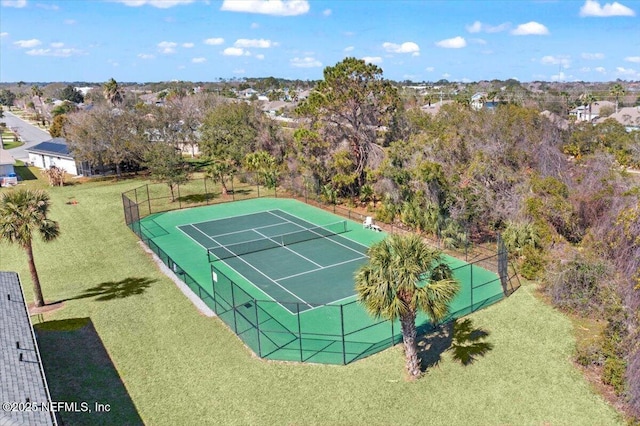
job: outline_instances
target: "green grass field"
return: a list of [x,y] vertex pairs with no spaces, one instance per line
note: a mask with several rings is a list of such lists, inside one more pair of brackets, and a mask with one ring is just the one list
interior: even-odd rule
[[[306,424],[557,425],[603,425],[624,424],[617,412],[596,395],[571,362],[575,341],[570,320],[535,297],[533,285],[524,286],[506,300],[470,316],[475,326],[487,331],[494,348],[467,367],[454,362],[448,352],[433,351],[428,355],[434,364],[417,383],[405,382],[403,352],[398,346],[347,366],[313,365],[264,361],[256,358],[220,320],[201,315],[141,248],[135,235],[124,226],[120,193],[142,183],[131,179],[116,183],[96,182],[49,189],[54,203],[50,217],[61,223],[60,240],[46,245],[38,241],[34,249],[46,299],[50,302],[64,300],[64,308],[45,315],[45,321],[62,320],[39,332],[41,349],[54,400],[102,402],[112,405],[110,414],[61,413],[66,424],[135,424],[164,425],[187,424],[209,425],[228,424]],[[19,271],[29,300],[33,297],[25,255],[17,248],[1,244],[0,249],[0,270]],[[32,180],[27,185],[42,186],[42,180]],[[78,204],[65,204],[74,198]]]

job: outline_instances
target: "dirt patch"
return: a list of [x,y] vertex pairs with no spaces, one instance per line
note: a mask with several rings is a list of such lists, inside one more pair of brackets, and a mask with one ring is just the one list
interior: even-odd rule
[[64,307],[64,302],[57,302],[55,303],[45,304],[45,306],[39,307],[35,307],[33,303],[29,303],[27,306],[30,314],[41,314],[56,311]]

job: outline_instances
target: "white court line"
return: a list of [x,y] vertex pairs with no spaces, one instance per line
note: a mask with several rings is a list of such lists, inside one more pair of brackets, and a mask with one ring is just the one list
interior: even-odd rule
[[356,261],[366,259],[369,257],[365,256],[361,256],[363,257],[353,259],[346,261],[341,262],[330,265],[325,266],[321,266],[318,268],[308,271],[291,275],[286,277],[280,278],[274,281],[279,281],[288,279],[303,275],[310,273],[312,273],[325,269],[333,268],[334,267],[339,266]]
[[[318,235],[334,243],[350,250],[357,253],[362,256],[364,254],[357,250],[347,246],[337,241],[329,239],[327,236],[323,236],[322,234],[316,233]],[[268,214],[269,213],[297,226],[302,229],[311,230],[286,218],[278,215],[269,210]],[[286,214],[288,214],[308,223],[310,223],[303,219],[289,213],[283,212]],[[355,243],[360,245],[366,249],[368,249],[367,247],[355,241],[348,239]],[[343,238],[349,239],[338,234],[333,235],[339,235]]]
[[[179,226],[197,225],[199,224],[213,222],[241,217],[249,216],[254,215],[260,215],[266,213],[270,213],[270,211],[260,211],[258,212],[257,212],[242,214],[234,216],[218,218],[219,219],[213,219],[185,224]],[[274,211],[282,211],[278,209],[277,209]]]
[[[312,307],[309,303],[275,281],[265,274],[241,257],[234,255],[234,257],[240,260],[272,282],[285,291],[293,296],[307,306]],[[192,227],[197,230],[210,239],[215,243],[222,247],[217,241],[206,234],[194,226]],[[258,287],[255,283],[253,287]],[[233,254],[230,250],[229,252]],[[252,283],[249,279],[248,281]],[[245,279],[247,278],[243,276]]]
[[321,267],[321,265],[317,263],[297,252],[291,249],[285,245],[281,244],[264,234],[263,234],[255,229],[254,230],[255,232],[270,240],[277,244],[281,247],[286,249],[292,253],[319,267]]
[[[272,227],[279,226],[286,224],[286,223],[281,222],[279,223],[270,225],[260,226],[262,227],[248,228],[240,231],[236,231],[227,233],[213,235],[212,237],[215,238],[223,236],[233,235],[236,234],[241,234],[250,231]],[[187,225],[181,225],[184,226],[189,226]],[[234,243],[232,244],[236,244],[238,243]]]

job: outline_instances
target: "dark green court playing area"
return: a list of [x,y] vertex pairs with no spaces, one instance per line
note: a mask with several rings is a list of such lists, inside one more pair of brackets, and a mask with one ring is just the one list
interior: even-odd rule
[[296,304],[301,312],[320,304],[327,304],[353,296],[353,274],[367,259],[366,246],[339,235],[348,232],[346,220],[320,226],[280,210],[272,210],[180,226],[179,229],[209,252],[209,261],[222,261],[265,293],[266,297],[281,304],[293,314],[297,311]]
[[[356,300],[353,273],[367,261],[367,250],[370,245],[384,238],[386,234],[363,228],[361,220],[352,221],[292,199],[259,198],[255,199],[155,214],[139,220],[133,227],[169,267],[174,270],[199,298],[211,309],[259,356],[269,359],[338,364],[345,364],[380,351],[401,341],[400,324],[372,318]],[[461,290],[452,304],[450,319],[465,315],[502,299],[503,293],[501,282],[495,273],[465,261],[445,256],[461,286]],[[422,314],[417,320],[423,331],[431,327],[430,320]]]

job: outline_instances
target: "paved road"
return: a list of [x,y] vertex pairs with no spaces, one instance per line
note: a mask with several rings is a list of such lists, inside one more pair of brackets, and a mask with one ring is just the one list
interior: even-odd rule
[[25,121],[8,111],[4,110],[3,112],[4,116],[0,121],[5,122],[8,128],[16,131],[24,145],[7,151],[16,159],[28,161],[28,155],[25,150],[41,142],[52,139],[49,133]]

